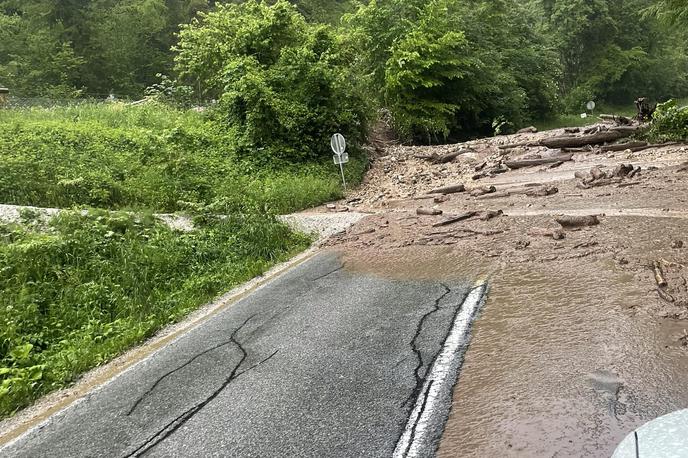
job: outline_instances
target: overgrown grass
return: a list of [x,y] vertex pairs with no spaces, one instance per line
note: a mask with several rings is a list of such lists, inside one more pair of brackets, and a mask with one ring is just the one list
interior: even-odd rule
[[[533,125],[541,131],[550,130],[565,127],[579,127],[591,125],[601,121],[596,117],[601,113],[619,115],[631,117],[636,115],[636,110],[634,105],[629,103],[628,105],[615,106],[611,105],[597,107],[593,115],[589,114],[587,118],[581,118],[579,114],[562,114],[556,118],[537,122]],[[688,105],[688,98],[676,101],[679,106]],[[581,114],[585,111],[581,109]]]
[[[179,110],[159,105],[129,106],[118,104],[103,104],[45,109],[0,110],[0,203],[54,207],[86,205],[112,209],[143,209],[166,212],[222,202],[228,212],[289,212],[341,197],[338,170],[327,156],[320,161],[303,164],[289,164],[261,156],[261,150],[251,157],[238,157],[233,149],[234,139],[222,125],[201,113]],[[353,160],[347,171],[350,182],[361,181],[366,160],[353,154]]]
[[0,225],[0,401],[0,418],[9,415],[41,395],[71,382],[81,373],[102,363],[209,300],[237,284],[262,273],[277,261],[283,260],[308,245],[307,239],[290,231],[270,216],[233,217],[212,222],[191,233],[178,233],[157,222],[150,216],[91,210],[86,216],[76,212],[66,212],[53,219],[46,231],[31,224]]
[[[179,110],[159,105],[82,105],[49,109],[0,109],[0,203],[52,207],[92,206],[101,208],[82,215],[77,211],[64,212],[45,227],[29,217],[25,223],[0,226],[0,418],[9,415],[46,393],[72,382],[79,374],[106,361],[233,286],[265,271],[269,266],[305,248],[310,241],[278,223],[272,216],[313,206],[342,196],[339,171],[330,158],[297,164],[274,160],[258,150],[252,157],[239,157],[233,149],[232,131],[203,113]],[[155,221],[151,213],[185,210],[202,215],[200,228],[190,233],[178,233]],[[356,154],[346,169],[349,183],[359,183],[368,163]],[[231,215],[217,221],[214,215]]]

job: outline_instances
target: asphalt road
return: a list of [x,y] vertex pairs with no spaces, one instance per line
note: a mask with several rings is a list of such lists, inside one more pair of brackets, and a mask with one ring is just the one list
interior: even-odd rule
[[324,253],[293,269],[222,312],[43,424],[0,451],[1,456],[42,457],[151,456],[330,457],[392,456],[422,390],[426,373],[448,337],[461,305],[471,290],[471,282],[448,283],[392,280],[347,271],[334,253]]

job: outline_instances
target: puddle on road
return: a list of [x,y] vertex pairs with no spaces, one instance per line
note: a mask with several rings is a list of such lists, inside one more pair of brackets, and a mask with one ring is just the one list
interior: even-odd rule
[[647,299],[647,291],[640,289],[626,273],[618,271],[610,262],[596,261],[570,266],[564,271],[557,271],[555,265],[536,267],[529,265],[505,266],[493,278],[491,293],[481,318],[474,327],[474,338],[455,391],[452,411],[438,456],[610,456],[617,445],[628,433],[650,419],[688,406],[688,385],[684,382],[688,369],[688,352],[678,348],[666,348],[665,326],[650,316],[630,313],[630,308]]
[[584,457],[610,456],[620,441],[631,431],[651,419],[688,406],[688,349],[676,344],[677,333],[688,327],[688,322],[659,320],[648,314],[643,307],[653,296],[632,274],[622,270],[610,259],[576,259],[561,263],[512,263],[462,257],[448,248],[391,251],[379,259],[351,256],[347,261],[347,268],[402,278],[476,279],[476,275],[490,278],[490,291],[487,303],[473,329],[473,338],[455,390],[452,410],[438,454],[442,457],[540,456],[547,457],[577,456]]

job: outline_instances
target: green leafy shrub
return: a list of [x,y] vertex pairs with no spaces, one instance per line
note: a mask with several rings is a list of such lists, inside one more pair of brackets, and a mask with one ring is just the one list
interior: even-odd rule
[[688,106],[679,107],[675,101],[672,100],[658,105],[656,112],[654,114],[651,129],[649,133],[650,137],[657,141],[683,141],[688,140]]
[[275,262],[286,258],[307,245],[308,240],[291,232],[272,217],[256,215],[207,220],[208,224],[190,233],[177,233],[149,216],[90,210],[86,216],[76,212],[65,212],[51,221],[48,232],[40,232],[24,225],[0,225],[0,417],[8,415],[40,395],[69,383],[84,371],[105,362],[130,346],[144,339],[166,324],[178,320],[190,311],[232,286],[262,273]]
[[193,86],[196,81],[204,82],[203,95],[219,99],[219,121],[233,132],[239,154],[265,164],[273,160],[302,161],[329,156],[329,137],[336,131],[342,132],[354,145],[364,140],[369,113],[368,103],[347,71],[347,65],[342,59],[335,34],[330,26],[309,24],[287,0],[280,0],[273,4],[250,0],[240,4],[224,4],[182,28],[175,61],[181,79]]
[[[329,159],[295,163],[274,158],[269,161],[257,156],[238,155],[235,137],[207,115],[190,110],[184,111],[157,104],[134,106],[100,104],[50,109],[0,110],[0,121],[4,126],[0,133],[0,203],[52,207],[87,205],[113,209],[135,208],[166,212],[203,207],[220,200],[227,204],[222,207],[231,212],[290,212],[340,197],[342,192],[336,168]],[[361,181],[365,162],[355,153],[347,170],[351,182]]]
[[550,115],[556,107],[556,79],[559,68],[554,54],[546,48],[543,38],[530,26],[522,6],[513,1],[463,2],[452,0],[435,0],[428,2],[409,0],[373,1],[345,19],[353,46],[364,52],[355,64],[360,74],[373,74],[371,92],[378,91],[381,95],[379,103],[390,108],[397,131],[407,139],[430,141],[492,133],[494,119],[504,119],[506,124],[518,125],[535,118]]

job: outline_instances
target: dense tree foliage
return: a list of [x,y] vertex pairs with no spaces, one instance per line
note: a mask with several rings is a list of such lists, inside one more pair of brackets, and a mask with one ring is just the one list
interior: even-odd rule
[[640,95],[647,95],[661,99],[685,94],[687,86],[688,63],[685,44],[671,28],[664,27],[651,17],[644,14],[652,5],[652,0],[544,0],[544,25],[547,35],[553,37],[553,43],[558,49],[563,70],[560,86],[568,108],[580,108],[586,100],[595,100],[616,103],[626,103]]
[[240,150],[267,148],[273,156],[310,158],[325,151],[319,146],[327,133],[339,128],[356,139],[363,135],[370,106],[388,109],[401,136],[424,141],[505,130],[562,111],[577,112],[588,99],[611,104],[628,103],[640,95],[660,100],[688,95],[688,56],[687,47],[688,1],[679,0],[323,0],[260,1],[256,0],[0,0],[0,85],[9,86],[15,95],[57,98],[122,96],[141,97],[147,89],[202,103],[218,100],[225,125],[236,132]]
[[368,105],[355,81],[350,78],[333,29],[326,25],[310,24],[287,1],[278,1],[272,6],[252,1],[241,4],[220,5],[215,11],[203,15],[181,30],[176,59],[176,68],[180,78],[199,88],[205,97],[219,99],[219,115],[235,133],[239,150],[254,154],[257,149],[262,157],[272,159],[281,158],[293,161],[313,158],[328,152],[328,138],[335,131],[344,130],[352,141],[361,140],[365,133]]
[[361,64],[362,73],[372,72],[374,88],[381,88],[381,103],[391,109],[399,130],[408,136],[433,136],[439,134],[446,136],[455,131],[468,132],[491,131],[493,122],[501,118],[515,124],[551,114],[555,105],[558,65],[555,55],[545,46],[544,39],[528,26],[528,16],[518,3],[509,0],[472,2],[448,0],[434,0],[429,2],[402,0],[375,0],[347,19],[358,48],[370,50]]

